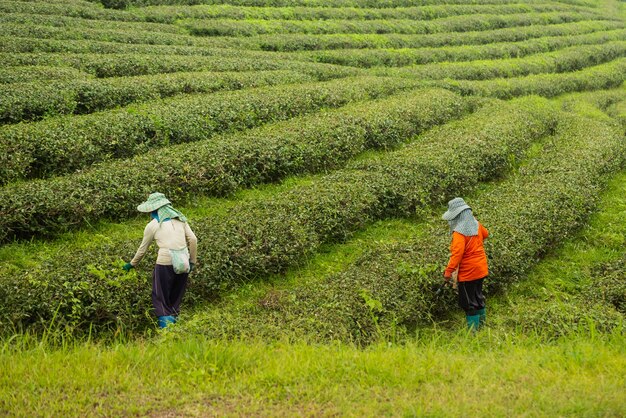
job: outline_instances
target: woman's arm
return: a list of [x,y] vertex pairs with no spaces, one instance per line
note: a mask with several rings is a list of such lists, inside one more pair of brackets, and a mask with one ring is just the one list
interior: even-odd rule
[[190,262],[196,264],[197,262],[197,238],[191,229],[187,222],[185,224],[185,234],[189,250],[190,256]]
[[463,257],[465,249],[465,239],[463,235],[454,231],[450,248],[451,254],[449,262],[444,272],[444,277],[451,277],[452,273],[457,269]]
[[154,239],[155,229],[153,226],[153,222],[151,222],[144,228],[144,234],[142,242],[136,253],[134,257],[130,263],[133,267],[137,265],[145,255],[150,245]]

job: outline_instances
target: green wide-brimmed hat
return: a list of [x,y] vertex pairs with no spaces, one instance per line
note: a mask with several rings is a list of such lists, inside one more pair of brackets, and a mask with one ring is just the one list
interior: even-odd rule
[[453,199],[448,202],[448,210],[443,214],[442,218],[447,221],[453,220],[455,218],[463,211],[467,209],[471,209],[462,198],[458,197]]
[[152,212],[166,205],[168,205],[172,203],[166,198],[164,194],[158,192],[150,194],[147,200],[139,205],[137,208],[138,211],[147,213]]

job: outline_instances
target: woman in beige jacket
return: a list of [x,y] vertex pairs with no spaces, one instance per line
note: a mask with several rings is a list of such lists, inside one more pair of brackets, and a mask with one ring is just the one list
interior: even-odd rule
[[154,193],[149,196],[147,201],[141,204],[136,208],[141,212],[149,213],[152,219],[145,228],[142,242],[133,259],[122,268],[127,271],[136,266],[144,256],[151,243],[155,240],[159,248],[157,260],[153,271],[152,298],[153,304],[160,328],[165,328],[169,323],[176,322],[176,318],[179,313],[180,305],[187,286],[188,276],[193,269],[197,261],[197,238],[189,226],[184,215],[173,208],[170,201],[161,193]]

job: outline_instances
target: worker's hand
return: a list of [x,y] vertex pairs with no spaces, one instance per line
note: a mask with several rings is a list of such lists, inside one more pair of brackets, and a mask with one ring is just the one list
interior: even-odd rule
[[443,275],[445,280],[448,281],[451,279],[451,273],[450,273],[446,271],[444,271]]
[[131,271],[129,270],[135,267],[130,263],[129,262],[127,263],[122,267],[126,272]]
[[195,263],[191,262],[190,261],[190,266],[189,273],[190,273],[194,270],[195,266]]

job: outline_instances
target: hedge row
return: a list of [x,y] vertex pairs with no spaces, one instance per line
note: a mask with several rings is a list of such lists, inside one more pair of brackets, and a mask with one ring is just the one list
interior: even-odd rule
[[19,83],[24,83],[38,81],[45,81],[52,80],[67,81],[85,79],[91,78],[92,76],[83,72],[73,68],[59,67],[31,66],[23,67],[4,67],[0,68],[0,84]]
[[[200,261],[186,302],[187,306],[195,300],[213,297],[222,290],[265,275],[280,272],[311,254],[324,242],[342,240],[372,220],[390,215],[413,212],[417,206],[439,202],[455,191],[493,177],[507,169],[513,156],[521,157],[531,143],[554,129],[555,115],[542,100],[526,99],[521,102],[494,104],[461,121],[441,128],[401,150],[358,163],[355,168],[341,170],[313,181],[259,200],[244,201],[226,212],[195,220],[192,225],[199,238]],[[139,268],[140,273],[122,274],[119,259],[130,257],[139,241],[130,242],[106,242],[89,249],[71,251],[71,257],[50,260],[34,270],[20,272],[21,281],[14,280],[16,272],[4,271],[0,279],[0,294],[8,308],[0,312],[1,321],[5,328],[9,323],[28,324],[41,321],[46,324],[56,313],[59,323],[86,328],[91,322],[105,326],[118,321],[130,329],[147,325],[145,312],[149,310],[150,300],[146,269],[152,260],[147,260]]]
[[[142,199],[153,190],[161,190],[177,202],[189,200],[190,196],[203,195],[225,196],[239,189],[261,183],[278,181],[288,176],[335,169],[351,158],[366,150],[376,148],[390,148],[433,125],[442,123],[469,110],[468,102],[445,90],[416,91],[371,102],[355,104],[344,108],[303,117],[212,140],[170,147],[164,150],[155,150],[128,160],[112,162],[104,166],[70,176],[20,183],[0,189],[0,228],[3,232],[0,241],[6,238],[28,238],[34,235],[52,235],[105,217],[116,220],[135,214],[135,202]],[[160,167],[156,173],[152,167]]]
[[146,55],[132,54],[80,54],[58,53],[43,54],[39,53],[0,53],[0,59],[6,67],[17,66],[49,66],[70,67],[94,75],[100,78],[134,76],[167,73],[201,71],[252,71],[275,70],[291,70],[319,76],[327,79],[336,78],[335,73],[340,77],[359,74],[357,70],[326,64],[273,59],[270,55],[266,59],[256,58],[246,58],[211,56],[187,56],[150,54]]
[[[394,338],[394,333],[419,324],[429,324],[445,312],[458,310],[456,296],[451,291],[437,294],[436,290],[442,282],[441,275],[448,258],[449,235],[447,225],[438,215],[428,218],[424,236],[413,241],[380,247],[367,253],[342,273],[282,292],[276,291],[261,298],[261,302],[271,299],[271,303],[260,303],[243,314],[239,312],[221,318],[219,313],[194,321],[192,328],[197,332],[230,337],[243,334],[262,334],[266,338],[275,338],[276,329],[302,335],[314,340],[338,339],[367,344],[381,337]],[[488,294],[522,279],[529,269],[547,252],[574,234],[597,204],[600,192],[609,177],[623,166],[626,152],[622,134],[614,127],[601,121],[570,115],[561,117],[557,135],[553,140],[544,142],[541,154],[520,167],[517,173],[469,201],[477,217],[491,232],[486,244],[491,274],[486,282]],[[467,187],[460,186],[443,193],[442,200],[467,193]],[[616,317],[609,313],[598,322],[609,328],[616,325]],[[529,306],[518,311],[525,315],[533,306]],[[464,166],[464,158],[458,158],[460,167]],[[410,196],[412,188],[407,188],[405,193]],[[419,184],[413,184],[414,189],[419,190]]]
[[268,20],[249,20],[243,21],[222,19],[218,20],[184,20],[180,23],[195,36],[250,36],[275,33],[300,33],[319,34],[342,33],[387,33],[424,34],[444,32],[459,32],[497,29],[506,27],[573,22],[592,19],[601,20],[596,14],[584,12],[555,12],[551,13],[499,15],[479,15],[459,16],[428,21],[398,20],[393,21],[383,20],[358,21],[348,20],[304,21]]
[[179,26],[175,25],[147,22],[129,22],[109,20],[98,20],[84,19],[65,16],[54,16],[34,14],[10,13],[0,13],[0,23],[7,23],[27,25],[41,25],[66,28],[70,29],[85,28],[127,31],[143,31],[160,32],[172,34],[185,34],[184,29]]
[[[227,4],[237,6],[268,7],[293,7],[297,6],[312,7],[345,7],[368,8],[391,8],[449,4],[502,4],[519,3],[519,0],[89,0],[102,3],[105,7],[114,8],[141,7],[159,5],[218,5]],[[559,0],[560,3],[596,8],[597,4],[590,0]],[[544,0],[526,0],[527,4],[540,3]]]
[[229,72],[216,73],[206,72],[177,73],[149,76],[77,80],[62,82],[39,82],[18,84],[0,85],[0,123],[13,123],[29,120],[36,120],[45,117],[75,113],[82,114],[95,112],[144,101],[155,100],[180,94],[199,93],[209,93],[224,90],[237,90],[254,87],[311,82],[315,81],[313,76],[292,71],[284,71]]
[[[124,48],[129,46],[142,45],[147,47],[151,45],[167,45],[180,47],[172,50],[182,51],[181,54],[200,53],[202,47],[210,48],[245,47],[249,49],[258,49],[245,40],[241,40],[229,38],[202,38],[186,35],[138,30],[95,29],[78,27],[74,28],[60,27],[36,24],[26,24],[0,23],[0,32],[6,37],[17,37],[35,40],[39,39],[44,40],[48,39],[93,41],[106,42],[114,42],[118,48]],[[24,47],[14,46],[15,50],[23,50]],[[199,48],[189,48],[194,46]]]
[[587,45],[570,47],[554,52],[532,55],[523,58],[471,61],[459,63],[440,63],[390,70],[386,68],[375,72],[389,75],[423,79],[442,79],[446,78],[472,80],[479,80],[525,76],[532,74],[573,72],[592,66],[598,65],[625,56],[626,52],[626,41],[618,41],[597,45]]
[[126,158],[166,145],[192,142],[209,138],[221,132],[242,130],[312,112],[325,107],[338,107],[351,102],[385,96],[417,85],[413,80],[364,77],[319,83],[309,83],[296,86],[280,86],[210,94],[199,94],[136,105],[132,107],[81,116],[59,117],[28,124],[8,125],[0,128],[0,183],[4,184],[22,178],[37,178],[66,173],[87,167],[94,163],[119,158]]
[[242,44],[241,47],[261,49],[271,51],[331,50],[336,49],[396,48],[417,48],[485,44],[499,42],[513,42],[549,36],[568,36],[608,30],[623,29],[625,25],[621,22],[609,21],[581,21],[578,22],[548,25],[537,25],[480,31],[442,33],[423,35],[380,34],[339,34],[317,35],[297,34],[263,35],[246,38],[203,38],[209,40],[218,40],[229,39],[240,42],[248,40],[249,44]]
[[164,6],[135,9],[131,12],[148,22],[173,23],[180,19],[222,19],[245,20],[253,19],[270,20],[392,20],[400,19],[417,20],[429,20],[460,15],[483,14],[511,14],[564,11],[579,11],[575,7],[552,3],[545,4],[461,5],[443,5],[420,7],[377,8],[331,7],[246,7],[226,5],[185,7],[186,6]]
[[[247,49],[235,49],[242,47],[239,42],[232,42],[225,38],[215,38],[207,39],[214,45],[210,47],[189,46],[181,45],[153,45],[141,43],[127,43],[92,40],[50,39],[41,39],[37,37],[32,37],[0,36],[0,52],[9,53],[73,53],[96,54],[130,54],[180,56],[197,56],[201,58],[207,57],[234,58],[260,60],[291,59],[287,53],[258,51]],[[61,30],[61,37],[65,37]]]
[[310,60],[318,62],[357,67],[391,66],[396,67],[447,61],[451,62],[490,59],[517,58],[532,54],[543,53],[577,45],[598,44],[626,39],[626,30],[620,29],[612,31],[570,36],[546,37],[516,42],[507,42],[482,45],[468,45],[448,47],[392,50],[376,49],[338,50],[303,52],[293,53],[296,59]]
[[464,95],[474,95],[507,99],[520,96],[533,94],[545,97],[553,97],[564,93],[614,88],[620,86],[626,79],[626,59],[621,58],[617,60],[571,73],[530,75],[526,77],[486,80],[444,80],[428,82],[434,86],[446,88]]
[[0,4],[0,13],[10,13],[31,14],[57,16],[63,16],[95,20],[141,21],[142,19],[134,14],[124,11],[107,9],[85,2],[60,2],[58,3],[46,1],[13,1],[3,0]]

